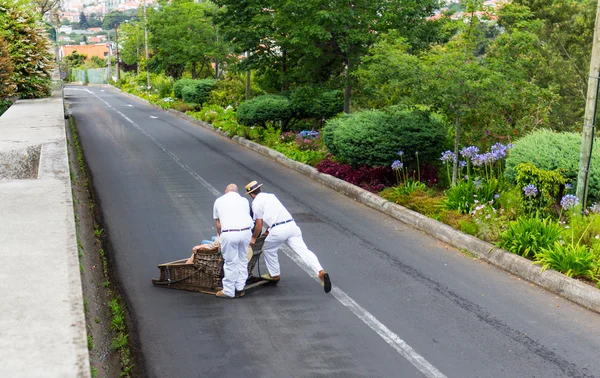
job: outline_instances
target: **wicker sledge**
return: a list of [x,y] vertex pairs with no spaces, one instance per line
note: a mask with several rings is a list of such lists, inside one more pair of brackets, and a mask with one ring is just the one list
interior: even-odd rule
[[[222,279],[224,275],[223,266],[224,261],[219,249],[210,251],[199,251],[194,255],[194,264],[186,264],[187,258],[158,265],[160,272],[160,278],[152,280],[153,285],[159,287],[200,292],[214,295],[217,291],[217,287],[222,287]],[[252,248],[253,252],[253,257],[249,260],[248,269],[249,275],[245,289],[247,289],[269,283],[275,283],[272,281],[253,276],[253,272],[262,252],[262,248],[265,237],[259,237]]]

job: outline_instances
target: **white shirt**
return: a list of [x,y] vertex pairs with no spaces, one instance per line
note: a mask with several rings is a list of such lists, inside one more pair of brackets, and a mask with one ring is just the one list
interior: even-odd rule
[[262,219],[265,226],[271,227],[276,223],[292,219],[292,216],[274,194],[260,192],[254,199],[252,203],[252,207],[254,219]]
[[215,201],[213,209],[213,215],[214,219],[219,219],[222,230],[235,229],[241,229],[254,226],[253,221],[250,215],[250,206],[248,200],[235,192],[230,192],[220,197]]

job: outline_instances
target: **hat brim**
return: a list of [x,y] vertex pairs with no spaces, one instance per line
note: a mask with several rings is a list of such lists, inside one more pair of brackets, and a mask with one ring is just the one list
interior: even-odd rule
[[258,185],[251,189],[252,190],[246,191],[246,194],[250,194],[256,190],[257,189],[261,187],[262,187],[263,184],[258,184]]

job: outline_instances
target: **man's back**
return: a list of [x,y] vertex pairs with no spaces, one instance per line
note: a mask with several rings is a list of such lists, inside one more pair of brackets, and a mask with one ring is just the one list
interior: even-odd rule
[[223,230],[232,229],[240,229],[253,226],[253,222],[250,216],[250,208],[248,200],[242,197],[236,192],[230,192],[216,199],[213,210],[213,215],[214,219],[219,219]]
[[255,219],[263,219],[264,224],[269,227],[278,222],[286,221],[293,218],[289,212],[274,194],[261,192],[253,199],[252,207]]

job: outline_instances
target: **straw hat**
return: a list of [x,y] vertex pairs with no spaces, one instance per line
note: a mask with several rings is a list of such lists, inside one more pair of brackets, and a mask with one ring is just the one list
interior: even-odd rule
[[246,192],[246,194],[250,194],[251,193],[262,186],[262,184],[260,184],[256,181],[252,181],[245,186]]

